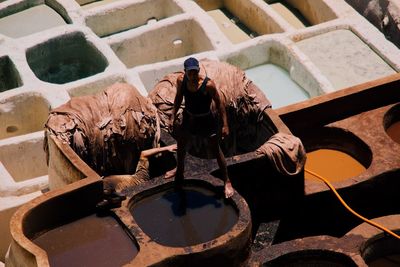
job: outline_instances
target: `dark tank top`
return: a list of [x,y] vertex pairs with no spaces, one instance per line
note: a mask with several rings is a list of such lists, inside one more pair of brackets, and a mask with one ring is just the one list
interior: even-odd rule
[[183,94],[185,98],[185,109],[190,113],[194,115],[205,114],[209,113],[210,111],[210,107],[212,99],[210,95],[206,93],[206,86],[208,79],[210,78],[206,77],[205,78],[201,85],[199,89],[194,92],[189,91],[187,88],[187,79],[186,75],[185,75],[182,82],[182,86]]

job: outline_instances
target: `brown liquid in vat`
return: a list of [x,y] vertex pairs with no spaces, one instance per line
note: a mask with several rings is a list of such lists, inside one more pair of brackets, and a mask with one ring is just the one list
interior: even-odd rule
[[46,232],[33,240],[34,243],[46,251],[49,259],[50,266],[62,267],[79,266],[92,266],[101,267],[99,266],[110,267],[121,266],[129,262],[136,256],[138,249],[134,243],[116,220],[110,216],[106,217],[98,217],[95,215],[91,215]]
[[400,121],[396,121],[398,122],[394,122],[391,126],[388,127],[386,131],[389,136],[396,142],[400,144]]
[[[339,182],[358,175],[367,169],[362,165],[359,162],[349,155],[340,151],[329,149],[319,149],[314,151],[307,153],[307,159],[305,167],[308,170],[312,171],[325,178],[331,182]],[[322,181],[305,171],[305,178],[314,181]]]
[[368,266],[371,267],[396,267],[400,266],[400,254],[392,254],[394,255],[390,255],[383,257],[379,258],[368,263]]
[[238,215],[234,207],[222,198],[217,196],[214,192],[204,188],[194,187],[184,187],[184,190],[176,191],[172,189],[158,193],[145,198],[134,204],[131,208],[131,212],[135,220],[145,233],[158,243],[169,246],[178,247],[194,245],[212,240],[228,232],[238,220]]

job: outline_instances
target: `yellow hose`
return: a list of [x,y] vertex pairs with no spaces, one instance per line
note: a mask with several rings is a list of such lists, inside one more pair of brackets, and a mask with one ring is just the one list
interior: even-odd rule
[[329,181],[323,177],[317,174],[312,171],[305,169],[305,171],[316,177],[324,182],[336,196],[345,208],[349,211],[354,215],[362,220],[367,223],[385,232],[398,239],[400,239],[400,236],[388,229],[384,227],[379,224],[372,221],[360,215],[356,212],[350,207],[349,207]]

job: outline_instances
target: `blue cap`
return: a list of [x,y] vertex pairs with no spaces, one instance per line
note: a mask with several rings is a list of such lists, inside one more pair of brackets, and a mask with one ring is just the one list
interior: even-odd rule
[[195,70],[199,71],[200,69],[198,60],[195,58],[191,57],[187,59],[184,62],[184,67],[185,71],[194,70]]

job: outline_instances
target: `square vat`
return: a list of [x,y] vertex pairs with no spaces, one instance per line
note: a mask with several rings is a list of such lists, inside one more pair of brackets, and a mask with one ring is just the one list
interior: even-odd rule
[[194,0],[198,5],[207,12],[210,17],[214,20],[220,29],[232,43],[236,44],[250,39],[256,36],[266,34],[283,32],[283,29],[261,8],[251,1],[229,0],[221,0],[217,1],[211,0]]
[[35,178],[47,175],[48,169],[46,162],[46,156],[43,147],[43,134],[37,134],[34,138],[30,139],[18,140],[12,143],[8,142],[5,144],[0,146],[0,163],[11,176],[14,182],[17,183],[29,180]]
[[151,0],[149,1],[142,1],[133,4],[129,3],[127,5],[110,8],[106,10],[102,9],[101,11],[91,14],[86,17],[86,23],[98,36],[102,37],[110,35],[145,25],[154,23],[161,20],[178,14],[183,13],[182,9],[174,2],[170,0]]
[[271,7],[291,25],[295,28],[299,29],[329,21],[337,18],[337,15],[333,11],[329,5],[323,0],[265,0]]
[[75,32],[70,34],[53,38],[28,49],[26,53],[27,60],[30,67],[38,79],[46,82],[58,84],[63,84],[81,79],[103,72],[108,65],[108,61],[92,43],[87,41],[83,33]]
[[42,97],[41,95],[32,93],[24,93],[4,99],[0,99],[0,140],[6,138],[44,130],[44,125],[47,120],[48,114],[50,109],[50,105],[47,100]]
[[289,72],[285,69],[278,65],[271,63],[265,63],[260,65],[252,67],[245,70],[246,76],[256,84],[271,102],[273,108],[278,108],[289,105],[295,103],[307,100],[310,98],[310,94],[293,80],[290,76]]
[[10,15],[0,18],[0,33],[9,37],[13,38],[17,38],[25,36],[42,31],[62,25],[67,24],[62,16],[58,14],[55,10],[48,6],[43,4],[44,5],[38,5]]
[[77,0],[76,2],[80,5],[81,5],[84,10],[87,10],[103,6],[105,6],[112,3],[117,2],[123,1],[121,0],[98,0],[100,1],[92,0]]
[[127,83],[126,79],[121,75],[111,75],[113,76],[108,76],[102,79],[98,79],[94,81],[84,83],[77,86],[76,87],[68,88],[67,91],[70,97],[77,97],[89,95],[94,95],[104,91],[104,90],[110,86],[111,86],[116,83]]
[[193,19],[182,20],[138,34],[132,36],[124,39],[109,43],[112,49],[123,63],[129,68],[141,65],[174,59],[214,49],[212,44],[202,27]]
[[396,73],[396,71],[354,33],[350,30],[340,29],[314,36],[297,42],[296,45],[305,55],[309,57],[312,62],[331,83],[336,90],[348,87],[380,78]]
[[273,40],[262,44],[255,45],[250,45],[239,50],[221,57],[220,60],[225,61],[242,69],[245,73],[247,78],[251,80],[265,95],[270,101],[273,109],[304,101],[324,93],[324,85],[313,74],[296,54],[284,44]]
[[19,87],[23,85],[20,77],[18,72],[13,63],[8,56],[3,56],[5,57],[0,57],[0,92]]

